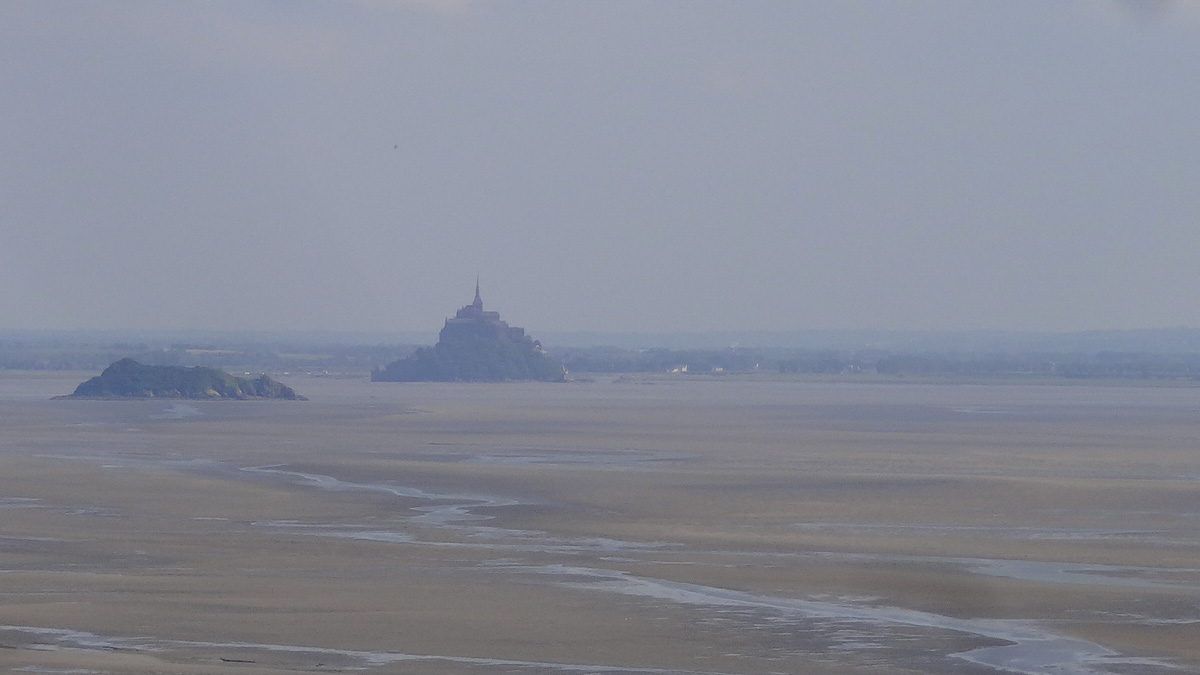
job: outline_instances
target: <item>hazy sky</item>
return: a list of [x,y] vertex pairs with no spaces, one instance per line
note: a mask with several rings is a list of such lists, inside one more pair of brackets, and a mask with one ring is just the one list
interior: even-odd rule
[[80,328],[431,331],[471,297],[477,273],[489,308],[536,334],[538,330],[674,331],[835,328],[1063,330],[1200,325],[1200,0],[705,1],[301,0],[205,2],[0,0],[0,328]]

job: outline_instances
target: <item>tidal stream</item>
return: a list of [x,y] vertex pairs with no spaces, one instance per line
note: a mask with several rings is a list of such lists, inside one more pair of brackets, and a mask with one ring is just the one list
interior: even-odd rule
[[[562,540],[538,531],[508,529],[480,524],[491,518],[474,510],[518,505],[517,500],[486,495],[437,494],[395,484],[345,481],[331,476],[289,470],[280,465],[243,468],[244,472],[277,476],[325,490],[359,490],[385,493],[430,503],[410,508],[416,514],[402,519],[412,530],[388,532],[364,527],[361,531],[312,523],[261,523],[273,527],[304,527],[306,534],[388,541],[408,545],[465,546],[502,551],[509,557],[495,561],[486,568],[493,572],[545,576],[561,586],[592,592],[628,595],[725,614],[757,612],[774,625],[788,624],[798,631],[854,635],[853,640],[840,639],[843,648],[876,649],[888,646],[889,634],[897,628],[962,633],[1000,644],[943,655],[948,659],[956,659],[1002,672],[1029,675],[1079,675],[1178,672],[1164,660],[1125,657],[1095,643],[1059,635],[1029,620],[964,619],[897,607],[875,605],[861,599],[809,599],[757,594],[629,574],[620,570],[591,566],[529,564],[511,560],[512,553],[527,552],[570,554],[601,551],[621,551],[649,563],[657,551],[680,550],[678,545],[665,542],[639,543],[605,539]],[[1051,582],[1170,586],[1138,577],[1146,568],[987,559],[896,556],[910,562],[951,562],[979,574]],[[802,553],[798,556],[842,556],[858,560],[887,558],[857,554]],[[437,531],[452,535],[448,540],[437,536]]]

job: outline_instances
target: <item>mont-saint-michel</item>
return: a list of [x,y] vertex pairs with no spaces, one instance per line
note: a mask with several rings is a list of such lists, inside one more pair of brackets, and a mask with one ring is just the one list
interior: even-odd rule
[[409,382],[422,381],[452,382],[457,381],[478,382],[529,381],[563,382],[566,374],[564,366],[549,355],[539,342],[526,335],[523,328],[508,325],[496,311],[485,311],[477,280],[473,302],[456,311],[455,317],[446,319],[436,346],[420,348],[410,356],[393,362],[372,372],[371,381]]
[[252,380],[237,377],[213,368],[145,365],[129,358],[124,358],[109,366],[99,375],[80,384],[72,394],[58,398],[87,399],[156,398],[199,399],[231,399],[235,400],[266,399],[307,400],[289,387],[264,374]]

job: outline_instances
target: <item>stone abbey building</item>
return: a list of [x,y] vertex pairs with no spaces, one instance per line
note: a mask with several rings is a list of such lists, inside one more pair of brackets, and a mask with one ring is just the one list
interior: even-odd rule
[[498,339],[520,340],[525,337],[524,328],[510,326],[500,318],[499,312],[484,310],[478,279],[474,299],[472,303],[463,307],[457,311],[455,317],[447,319],[439,337],[439,342],[474,335],[493,335]]
[[523,328],[511,326],[494,311],[485,311],[477,279],[473,302],[459,309],[453,318],[446,319],[435,347],[421,347],[413,354],[372,372],[372,381],[449,381],[490,382],[532,380],[561,382],[565,380],[565,368],[547,353],[540,343],[527,336]]

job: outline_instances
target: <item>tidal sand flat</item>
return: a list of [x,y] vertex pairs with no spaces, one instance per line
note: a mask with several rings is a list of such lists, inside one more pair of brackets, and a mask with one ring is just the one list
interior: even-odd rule
[[0,378],[0,669],[15,672],[144,673],[692,673],[744,675],[775,673],[1152,674],[1200,671],[1200,396],[1185,387],[860,384],[682,378],[564,384],[404,384],[313,378],[291,381],[310,401],[49,401],[74,381],[50,382]]

